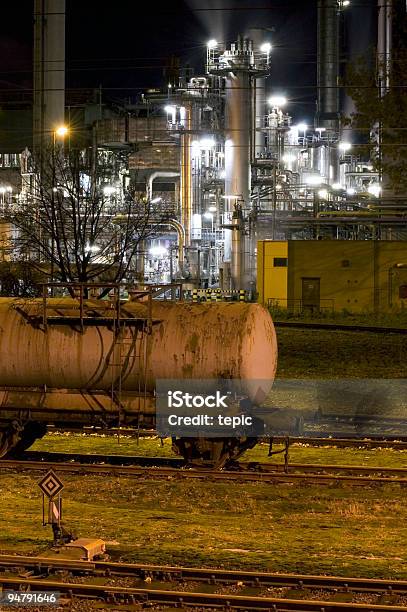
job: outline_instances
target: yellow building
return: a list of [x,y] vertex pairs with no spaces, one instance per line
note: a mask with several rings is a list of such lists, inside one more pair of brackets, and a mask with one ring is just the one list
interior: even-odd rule
[[296,312],[317,312],[321,310],[360,312],[387,312],[407,308],[407,242],[389,241],[295,241],[277,241],[266,240],[258,242],[257,257],[258,270],[257,277],[257,290],[261,304],[283,307]]

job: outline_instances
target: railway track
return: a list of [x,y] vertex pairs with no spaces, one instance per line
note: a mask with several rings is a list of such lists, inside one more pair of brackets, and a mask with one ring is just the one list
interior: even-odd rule
[[349,324],[324,323],[316,322],[288,321],[277,321],[273,321],[275,327],[290,328],[324,330],[332,330],[358,332],[388,333],[401,334],[407,334],[407,328],[403,328],[380,326]]
[[402,605],[376,604],[361,604],[352,602],[306,599],[296,599],[225,594],[149,589],[107,586],[91,584],[80,584],[51,581],[0,578],[0,585],[5,589],[19,590],[36,588],[42,591],[57,592],[70,599],[79,598],[102,600],[109,604],[122,605],[132,605],[137,604],[142,607],[163,606],[173,605],[175,607],[201,608],[246,611],[253,610],[319,612],[347,612],[351,610],[357,610],[369,612],[406,612],[406,607]]
[[[400,450],[404,450],[407,449],[407,436],[399,436],[394,438],[388,437],[362,438],[351,438],[343,436],[342,437],[338,435],[327,437],[321,436],[307,437],[290,437],[289,440],[290,445],[295,444],[301,444],[319,447],[330,446],[341,448],[364,448],[368,449],[375,448],[392,448]],[[275,438],[274,440],[276,444],[284,442],[284,438]]]
[[[116,604],[167,605],[216,608],[239,610],[296,610],[326,612],[330,611],[369,610],[373,612],[406,611],[407,581],[388,580],[258,572],[134,564],[99,561],[86,562],[43,557],[24,557],[7,555],[0,557],[0,586],[4,589],[40,591],[55,591],[68,598],[90,598]],[[81,576],[86,582],[76,583],[73,577]],[[126,587],[114,583],[127,580]],[[29,573],[28,577],[21,578],[22,572]],[[66,581],[59,578],[62,572]],[[135,581],[129,586],[129,580]]]
[[[318,431],[309,431],[307,435],[299,436],[289,436],[289,444],[307,444],[311,446],[335,446],[343,448],[352,447],[375,448],[386,448],[407,449],[407,436],[377,436],[369,438],[365,437],[352,438],[339,432],[334,432],[328,436]],[[61,428],[53,426],[47,426],[47,433],[67,432],[98,436],[99,435],[116,437],[121,436],[134,438],[143,437],[158,437],[156,430],[138,430],[133,428],[107,429],[88,427],[73,429]],[[275,444],[285,443],[286,437],[276,436],[272,438]]]
[[291,463],[286,467],[282,464],[253,462],[239,463],[219,471],[203,466],[186,466],[183,460],[174,458],[88,455],[48,453],[32,453],[27,453],[27,458],[23,460],[5,459],[0,461],[0,468],[20,471],[53,469],[61,473],[93,474],[145,478],[165,478],[219,480],[233,480],[239,482],[257,481],[268,482],[294,482],[303,481],[327,484],[338,481],[357,485],[372,484],[407,484],[407,468],[390,468],[355,466]]

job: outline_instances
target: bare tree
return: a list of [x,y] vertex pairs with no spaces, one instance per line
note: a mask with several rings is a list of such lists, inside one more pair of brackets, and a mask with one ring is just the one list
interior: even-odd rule
[[405,94],[405,89],[407,85],[407,48],[402,48],[393,49],[389,87],[381,92],[378,74],[388,71],[387,60],[380,59],[374,62],[375,55],[373,51],[373,58],[363,56],[348,65],[344,83],[348,94],[354,102],[355,109],[351,116],[345,119],[345,124],[351,125],[358,134],[359,141],[366,144],[359,147],[360,153],[369,157],[375,167],[385,178],[386,185],[396,194],[405,194],[407,190],[407,150],[405,137],[407,121],[407,98]]
[[86,151],[68,151],[65,155],[61,148],[54,147],[42,154],[40,163],[31,158],[30,171],[23,175],[23,192],[19,202],[8,211],[8,220],[14,225],[13,251],[18,260],[28,260],[34,268],[53,280],[87,283],[96,280],[120,282],[134,269],[136,254],[145,239],[155,234],[165,221],[166,215],[159,203],[150,202],[145,198],[137,198],[131,186],[123,190],[116,182],[118,178],[116,154],[100,151],[95,159]]
[[41,288],[41,284],[45,279],[34,269],[30,266],[29,262],[23,262],[2,261],[0,264],[0,296],[29,297],[39,297],[42,293]]

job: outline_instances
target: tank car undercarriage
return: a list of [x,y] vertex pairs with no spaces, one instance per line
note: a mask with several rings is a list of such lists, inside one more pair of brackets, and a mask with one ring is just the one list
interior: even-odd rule
[[[247,437],[243,438],[219,438],[215,439],[201,438],[178,438],[173,441],[172,447],[175,453],[181,455],[187,464],[207,464],[218,469],[224,466],[230,461],[236,460],[244,451],[256,445],[258,438]],[[36,421],[29,421],[24,424],[15,419],[8,424],[3,424],[0,430],[0,458],[18,458],[37,440],[43,437],[47,432],[47,424]],[[65,430],[68,424],[63,423]]]
[[[49,391],[41,394],[41,405],[33,406],[36,393],[33,391],[24,393],[18,392],[20,400],[25,395],[25,409],[19,409],[4,405],[0,409],[0,458],[18,458],[37,440],[46,435],[48,424],[68,430],[71,428],[75,430],[84,426],[97,426],[100,430],[121,427],[140,427],[144,429],[155,428],[155,415],[153,409],[154,398],[137,398],[138,410],[129,410],[121,404],[121,409],[107,409],[111,398],[105,394],[96,395],[92,393],[93,411],[80,404],[85,400],[90,403],[89,394],[66,392],[61,393]],[[258,439],[254,437],[226,438],[172,438],[172,448],[175,453],[182,456],[187,464],[198,464],[221,468],[230,461],[236,460],[244,451],[256,445]],[[68,409],[56,406],[74,396],[75,408]],[[134,408],[135,396],[128,403]],[[8,393],[8,400],[12,399],[12,393]],[[29,400],[32,407],[26,406]],[[97,403],[99,410],[94,409]],[[140,407],[143,401],[144,408]]]

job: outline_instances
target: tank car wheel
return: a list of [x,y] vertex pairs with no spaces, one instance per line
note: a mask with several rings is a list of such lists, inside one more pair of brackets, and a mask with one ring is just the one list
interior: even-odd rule
[[19,433],[18,438],[14,438],[13,444],[11,445],[6,453],[7,457],[17,457],[20,455],[33,444],[36,440],[41,438],[45,435],[47,428],[45,424],[37,422],[27,422]]
[[246,437],[244,438],[216,438],[212,439],[204,438],[179,438],[173,439],[173,448],[176,453],[181,455],[185,460],[189,464],[199,463],[199,465],[209,465],[215,469],[220,469],[228,463],[237,459],[244,451],[254,447],[257,443],[258,439],[254,437]]
[[0,431],[0,458],[3,458],[7,453],[10,447],[9,440],[9,436],[5,430],[1,430],[3,431]]
[[0,430],[0,458],[5,457],[16,444],[17,444],[21,437],[24,427],[19,420],[14,420]]

